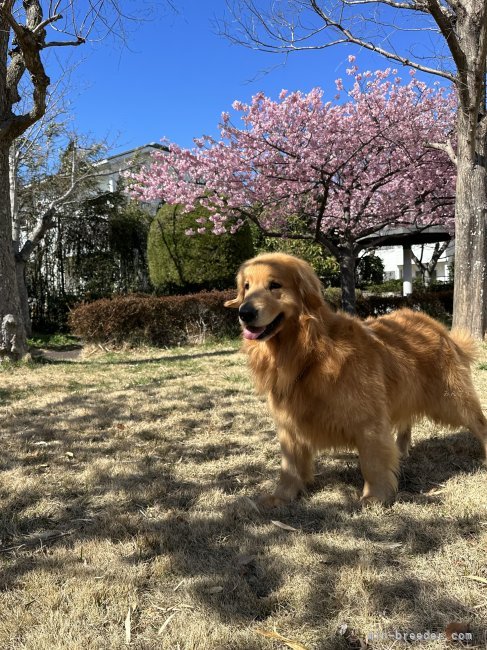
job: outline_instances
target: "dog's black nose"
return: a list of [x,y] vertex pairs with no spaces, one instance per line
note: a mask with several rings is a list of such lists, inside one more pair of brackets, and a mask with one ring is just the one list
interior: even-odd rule
[[239,316],[242,321],[246,323],[250,323],[257,318],[257,310],[253,307],[251,303],[245,303],[240,306],[239,311]]

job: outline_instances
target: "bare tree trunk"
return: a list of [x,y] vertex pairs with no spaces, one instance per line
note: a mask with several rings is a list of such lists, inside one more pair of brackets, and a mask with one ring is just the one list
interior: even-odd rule
[[418,258],[412,250],[412,257],[416,265],[420,270],[423,282],[425,286],[430,286],[433,280],[433,275],[439,260],[442,255],[448,247],[450,240],[448,240],[441,243],[437,241],[433,253],[429,262],[423,262],[424,244],[422,246],[421,258]]
[[486,230],[487,204],[486,149],[485,134],[480,141],[472,142],[467,116],[460,110],[459,115],[458,138],[457,171],[456,202],[455,266],[454,279],[454,308],[453,327],[465,329],[475,338],[482,339],[486,328],[486,316],[485,312],[486,294],[487,235]]
[[[13,139],[1,128],[0,141],[0,364],[4,359],[17,360],[23,357],[27,352],[27,343],[18,292],[12,234],[11,202],[10,189],[10,146]],[[6,63],[8,59],[8,52],[10,28],[2,16],[0,20],[0,125],[11,116],[12,100]]]
[[31,321],[27,287],[25,274],[26,266],[25,262],[17,257],[15,262],[20,305],[26,336],[29,337],[32,335],[32,321]]
[[16,144],[15,141],[11,146],[9,152],[9,178],[10,204],[12,224],[12,229],[13,249],[16,262],[16,273],[21,311],[27,337],[32,336],[32,327],[28,299],[28,295],[25,276],[25,261],[20,258],[19,255],[21,244],[21,222],[18,207],[17,177],[18,169],[18,162]]
[[0,140],[0,364],[3,359],[19,360],[27,353],[27,346],[25,330],[19,298],[12,237],[12,226],[10,206],[9,167],[9,144]]
[[12,224],[12,236],[13,240],[17,245],[17,251],[20,247],[20,234],[21,230],[18,209],[17,175],[18,171],[17,166],[18,168],[15,141],[9,149],[9,182],[10,200]]

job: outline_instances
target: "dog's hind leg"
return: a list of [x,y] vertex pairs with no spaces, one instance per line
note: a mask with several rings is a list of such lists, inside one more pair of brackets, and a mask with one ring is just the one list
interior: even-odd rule
[[392,502],[397,491],[399,466],[399,449],[389,429],[385,427],[364,433],[357,441],[361,471],[364,479],[364,485],[362,497],[362,502],[371,502],[378,501],[382,503]]
[[479,440],[482,446],[484,459],[484,462],[487,466],[487,421],[483,413],[477,397],[469,400],[467,404],[462,404],[461,414],[463,415],[462,422]]
[[481,444],[485,461],[487,465],[487,420],[482,411],[480,403],[474,388],[470,381],[464,381],[464,385],[459,388],[455,387],[449,387],[444,400],[439,404],[439,408],[434,414],[434,419],[452,426],[463,426],[469,430],[477,437]]
[[402,458],[407,458],[409,454],[409,450],[411,443],[411,425],[403,428],[398,431],[396,439],[396,443],[400,454]]
[[279,482],[274,494],[270,495],[262,495],[259,500],[261,504],[271,507],[278,506],[293,500],[313,481],[314,473],[313,452],[309,447],[297,441],[294,435],[285,429],[280,429],[278,433],[282,452],[280,477]]

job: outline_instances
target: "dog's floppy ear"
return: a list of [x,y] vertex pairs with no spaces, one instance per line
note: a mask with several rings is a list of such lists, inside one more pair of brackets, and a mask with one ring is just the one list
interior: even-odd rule
[[243,277],[243,270],[241,266],[237,275],[237,298],[229,300],[224,303],[224,307],[229,308],[239,308],[242,303],[244,298]]
[[297,268],[297,272],[299,280],[299,291],[302,297],[303,307],[306,312],[311,313],[319,309],[324,303],[321,282],[311,267],[306,262],[301,262]]
[[239,295],[235,299],[229,300],[224,302],[224,307],[229,308],[239,308],[242,302],[242,301]]

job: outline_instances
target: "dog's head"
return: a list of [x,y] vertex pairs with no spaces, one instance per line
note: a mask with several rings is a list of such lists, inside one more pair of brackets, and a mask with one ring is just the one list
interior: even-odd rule
[[288,325],[297,323],[300,317],[313,314],[323,306],[323,301],[320,281],[308,263],[291,255],[279,253],[261,254],[249,260],[240,267],[237,277],[238,298],[225,302],[226,307],[237,308],[244,338],[248,340],[267,340],[274,336]]

